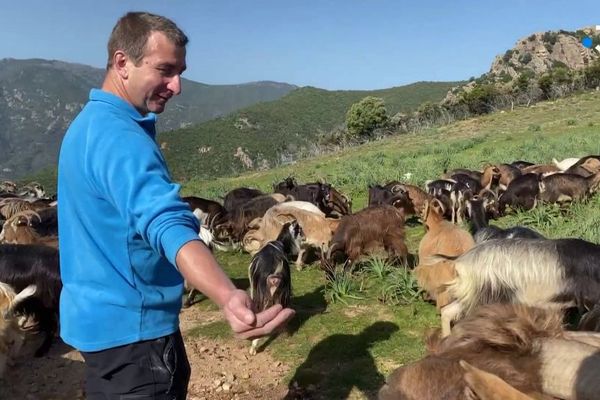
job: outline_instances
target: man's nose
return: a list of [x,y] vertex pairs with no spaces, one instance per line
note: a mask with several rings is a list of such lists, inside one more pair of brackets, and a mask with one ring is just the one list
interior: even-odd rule
[[181,77],[178,73],[171,78],[171,79],[167,86],[168,89],[176,95],[179,95],[181,92]]

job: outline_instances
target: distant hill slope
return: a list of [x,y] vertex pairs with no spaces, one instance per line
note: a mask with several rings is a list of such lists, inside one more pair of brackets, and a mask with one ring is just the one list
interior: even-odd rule
[[235,174],[247,170],[269,168],[288,158],[292,154],[296,154],[313,146],[318,134],[329,131],[345,121],[346,113],[351,105],[367,96],[381,97],[385,102],[389,115],[413,110],[426,101],[439,102],[456,82],[420,82],[405,86],[373,91],[330,91],[309,87],[301,88],[293,91],[279,100],[257,104],[199,125],[162,134],[158,138],[172,173],[178,180],[184,180],[194,177],[211,177]]
[[[43,168],[55,165],[60,143],[68,125],[87,100],[90,88],[101,86],[105,70],[88,66],[52,60],[31,59],[27,60],[1,59],[0,64],[0,137],[0,179],[15,179]],[[297,87],[293,85],[273,82],[259,82],[236,85],[207,85],[183,79],[183,93],[171,101],[167,110],[159,118],[159,130],[164,131],[183,127],[202,122],[250,105],[279,98]]]

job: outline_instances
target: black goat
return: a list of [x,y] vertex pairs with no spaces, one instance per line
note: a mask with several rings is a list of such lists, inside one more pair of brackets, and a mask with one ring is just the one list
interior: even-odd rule
[[59,299],[62,286],[59,265],[59,255],[57,250],[48,246],[32,245],[7,245],[0,245],[0,281],[8,284],[14,288],[17,293],[29,286],[34,284],[37,288],[36,293],[22,302],[15,308],[15,313],[34,317],[38,324],[38,330],[46,336],[35,354],[36,358],[46,354],[50,347],[58,326]]
[[[257,253],[253,256],[249,268],[250,293],[253,311],[257,313],[277,304],[288,307],[290,303],[292,291],[291,284],[291,275],[288,257],[298,254],[304,234],[297,220],[284,224],[276,240],[269,242]],[[256,355],[259,339],[253,339],[250,351],[250,355]]]
[[489,220],[485,205],[485,200],[478,196],[473,196],[467,203],[467,209],[470,221],[470,231],[476,243],[480,243],[492,239],[503,239],[520,238],[543,239],[544,237],[536,231],[525,227],[519,226],[504,229],[488,224]]

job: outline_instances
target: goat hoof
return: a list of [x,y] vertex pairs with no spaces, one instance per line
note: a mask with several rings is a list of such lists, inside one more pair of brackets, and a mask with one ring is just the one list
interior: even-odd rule
[[257,350],[253,345],[251,348],[250,346],[249,353],[251,356],[255,356],[257,354]]

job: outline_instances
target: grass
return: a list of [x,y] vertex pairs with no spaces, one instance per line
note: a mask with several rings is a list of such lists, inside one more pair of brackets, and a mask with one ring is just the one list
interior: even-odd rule
[[[600,153],[600,93],[592,92],[509,112],[497,113],[414,134],[395,137],[281,168],[234,177],[207,180],[197,179],[186,182],[182,193],[214,198],[237,186],[250,186],[269,191],[272,183],[292,174],[302,181],[310,181],[322,178],[332,183],[352,198],[354,211],[366,205],[368,184],[400,179],[407,171],[412,173],[411,183],[422,185],[426,179],[438,177],[445,168],[469,167],[478,168],[489,162],[508,162],[521,159],[537,162],[548,162],[554,157],[558,159]],[[377,259],[373,259],[357,267],[353,275],[340,275],[334,284],[327,282],[322,271],[316,265],[292,274],[294,293],[293,306],[298,312],[289,327],[291,334],[280,336],[265,349],[274,357],[293,367],[287,381],[297,381],[302,387],[313,383],[323,399],[368,397],[375,393],[389,372],[401,365],[418,359],[424,355],[423,335],[428,328],[440,326],[434,305],[424,303],[405,269]],[[494,222],[499,226],[526,225],[549,237],[580,237],[600,244],[600,195],[583,203],[574,204],[565,210],[553,205],[542,205],[530,212],[520,212]],[[247,268],[250,256],[240,253],[218,253],[217,257],[228,273],[240,287],[247,285]],[[196,327],[192,334],[227,340],[231,337],[227,327],[222,321]],[[407,227],[407,245],[411,253],[416,253],[424,229],[418,224]],[[202,302],[196,306],[209,310],[215,309],[211,302]]]

